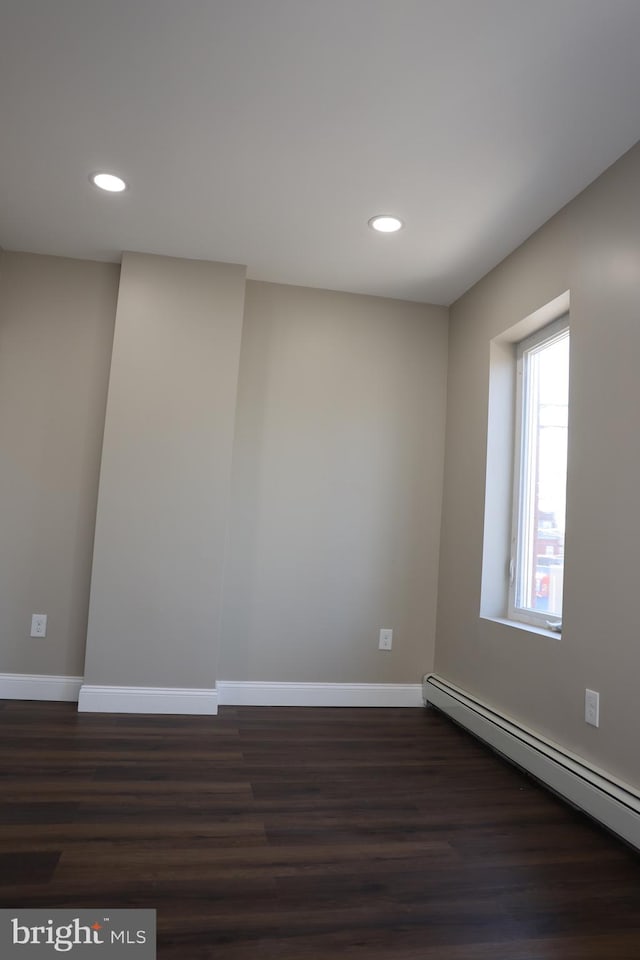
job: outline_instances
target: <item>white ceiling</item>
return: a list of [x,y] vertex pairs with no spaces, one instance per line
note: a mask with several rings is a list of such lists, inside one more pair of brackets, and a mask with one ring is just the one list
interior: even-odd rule
[[[247,264],[252,278],[449,304],[640,138],[640,0],[0,0],[0,246],[11,249],[117,261],[123,249]],[[131,188],[120,196],[102,194],[89,183],[88,174],[102,169],[124,175]],[[368,218],[383,211],[404,218],[406,229],[394,236],[377,235],[367,227]]]

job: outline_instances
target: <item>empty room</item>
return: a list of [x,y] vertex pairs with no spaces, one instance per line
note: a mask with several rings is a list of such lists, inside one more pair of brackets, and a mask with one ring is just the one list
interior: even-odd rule
[[640,948],[640,753],[638,749],[640,444],[634,433],[640,395],[640,2],[625,0],[0,0],[0,957],[124,956],[145,960],[639,960]]

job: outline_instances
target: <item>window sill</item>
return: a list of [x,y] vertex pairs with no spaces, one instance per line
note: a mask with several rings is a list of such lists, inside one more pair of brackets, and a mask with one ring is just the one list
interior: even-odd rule
[[506,618],[490,617],[481,617],[481,619],[518,629],[526,632],[535,634],[552,639],[562,639],[562,633],[543,628],[523,622]]

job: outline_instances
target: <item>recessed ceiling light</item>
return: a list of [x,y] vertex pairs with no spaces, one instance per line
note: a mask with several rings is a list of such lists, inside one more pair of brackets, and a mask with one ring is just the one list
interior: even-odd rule
[[389,233],[399,231],[403,226],[403,222],[397,217],[389,215],[376,215],[368,221],[370,227],[377,231],[385,233]]
[[93,184],[103,190],[110,192],[121,192],[125,190],[127,185],[123,179],[112,174],[102,172],[91,175],[90,179]]

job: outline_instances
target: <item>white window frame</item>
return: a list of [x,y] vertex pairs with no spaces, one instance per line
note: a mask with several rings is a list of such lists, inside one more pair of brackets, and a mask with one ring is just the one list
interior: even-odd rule
[[517,369],[516,386],[516,405],[511,536],[511,549],[509,567],[508,619],[540,628],[561,633],[562,619],[546,612],[537,612],[516,606],[516,593],[518,581],[518,570],[523,563],[524,543],[525,539],[522,535],[521,522],[526,487],[524,472],[526,433],[525,408],[527,399],[524,373],[526,355],[533,349],[544,343],[551,343],[563,336],[569,331],[569,314],[568,312],[516,344]]

